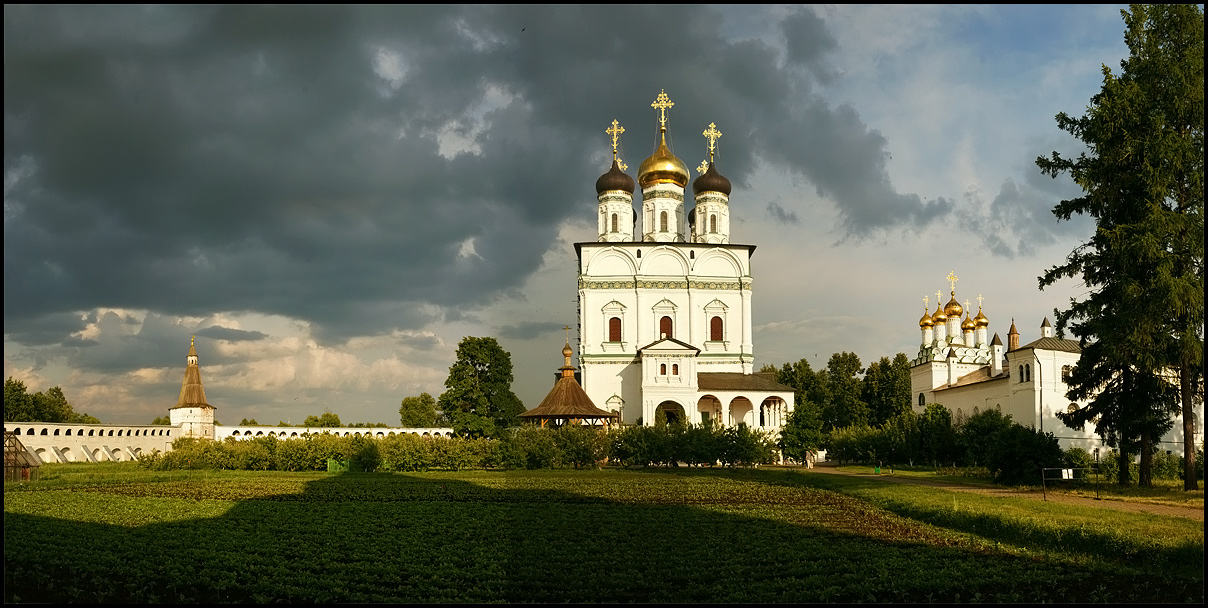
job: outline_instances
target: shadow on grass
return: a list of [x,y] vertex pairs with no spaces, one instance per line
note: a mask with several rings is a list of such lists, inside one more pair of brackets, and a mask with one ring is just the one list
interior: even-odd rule
[[[1203,585],[1175,585],[1151,575],[1114,575],[1070,564],[1040,563],[970,545],[889,514],[853,498],[813,488],[798,475],[757,471],[661,471],[646,472],[494,473],[409,475],[345,474],[310,480],[299,493],[257,493],[257,476],[138,486],[136,497],[126,486],[88,488],[115,509],[169,509],[209,498],[235,500],[220,516],[129,527],[9,511],[5,515],[5,600],[48,602],[624,602],[1019,601],[1201,601]],[[600,497],[626,487],[634,496]],[[513,480],[527,489],[496,488]]]

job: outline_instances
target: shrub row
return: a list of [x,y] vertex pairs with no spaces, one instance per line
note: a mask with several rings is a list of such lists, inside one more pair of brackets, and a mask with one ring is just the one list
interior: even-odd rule
[[1055,436],[1013,423],[1009,417],[996,410],[989,410],[972,416],[962,423],[953,425],[945,409],[933,404],[920,416],[906,411],[879,428],[860,426],[837,429],[831,432],[828,459],[850,462],[893,464],[909,464],[924,462],[938,466],[950,464],[954,467],[985,467],[997,482],[1009,484],[1039,483],[1041,467],[1058,467],[1062,465],[1062,454]]
[[273,436],[215,441],[187,437],[176,440],[171,451],[143,455],[139,460],[142,467],[154,470],[187,469],[226,469],[298,471],[328,470],[330,462],[353,471],[395,471],[454,470],[495,467],[522,469],[595,467],[604,462],[614,462],[628,466],[721,464],[727,466],[750,466],[775,462],[778,457],[772,437],[747,427],[723,428],[717,425],[667,425],[660,427],[635,426],[610,431],[569,425],[555,429],[524,427],[507,432],[502,439],[471,439],[398,435],[379,437],[310,434],[299,438],[281,439]]

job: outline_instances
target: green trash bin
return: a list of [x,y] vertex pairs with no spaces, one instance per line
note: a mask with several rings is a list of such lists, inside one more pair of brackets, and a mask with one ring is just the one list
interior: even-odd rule
[[876,474],[881,474],[881,468],[878,466],[874,468],[875,475]]

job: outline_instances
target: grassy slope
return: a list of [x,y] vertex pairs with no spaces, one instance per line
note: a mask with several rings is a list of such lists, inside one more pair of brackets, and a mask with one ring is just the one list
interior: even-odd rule
[[1107,513],[1036,501],[1015,501],[790,471],[576,471],[427,473],[415,475],[221,472],[149,473],[128,465],[49,467],[43,484],[5,487],[5,601],[572,601],[794,602],[815,601],[1203,601],[1203,527],[1196,522],[1139,514]]

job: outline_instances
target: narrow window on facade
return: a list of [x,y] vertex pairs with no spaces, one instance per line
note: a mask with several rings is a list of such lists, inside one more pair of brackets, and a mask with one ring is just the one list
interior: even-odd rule
[[923,393],[920,393],[918,399],[918,405],[920,406],[924,406],[925,404],[925,397]]
[[609,342],[619,342],[622,340],[621,325],[621,319],[617,317],[612,317],[609,321]]
[[667,211],[660,212],[660,232],[668,232],[668,220]]
[[673,364],[672,367],[672,375],[676,375],[677,376],[679,375],[678,364]]
[[618,216],[614,213],[611,217],[611,232],[615,233],[618,232]]
[[662,337],[669,338],[673,338],[672,325],[672,320],[669,316],[665,316],[660,319],[660,333]]
[[660,375],[666,375],[667,373],[666,364],[660,364]]
[[1025,372],[1026,380],[1030,382],[1030,378],[1031,374],[1030,364],[1026,365],[1025,366]]
[[710,321],[710,341],[723,341],[723,322],[720,316],[713,316]]
[[1019,365],[1019,382],[1024,382],[1025,380],[1024,373],[1024,369],[1023,365]]
[[710,215],[709,222],[709,233],[717,233],[716,222],[716,215]]

